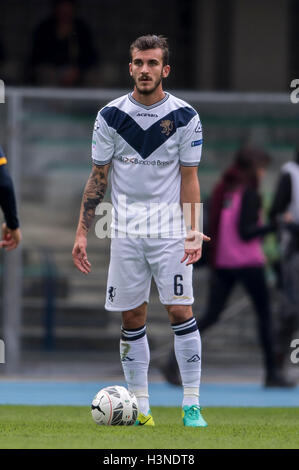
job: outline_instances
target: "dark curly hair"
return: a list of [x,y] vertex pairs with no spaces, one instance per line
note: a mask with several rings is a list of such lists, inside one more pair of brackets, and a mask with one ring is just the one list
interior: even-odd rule
[[163,53],[163,66],[168,65],[169,61],[169,48],[167,38],[161,35],[152,35],[148,34],[137,38],[130,46],[130,56],[132,60],[132,53],[134,48],[142,51],[150,49],[154,49],[158,48],[162,49]]

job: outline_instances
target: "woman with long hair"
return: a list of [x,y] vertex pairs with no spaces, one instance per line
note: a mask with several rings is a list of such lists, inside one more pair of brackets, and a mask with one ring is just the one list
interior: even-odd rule
[[[209,229],[208,233],[211,238],[209,245],[209,263],[211,267],[211,274],[206,312],[197,322],[201,334],[208,328],[217,322],[226,305],[229,296],[236,284],[241,282],[252,301],[257,317],[257,326],[264,359],[265,375],[265,387],[279,386],[286,387],[294,385],[278,374],[276,365],[274,347],[274,336],[272,326],[272,316],[268,289],[265,274],[265,258],[262,248],[262,237],[275,229],[275,224],[263,225],[261,217],[262,200],[258,190],[266,169],[270,162],[270,156],[262,150],[247,147],[239,150],[236,154],[232,165],[226,170],[213,191],[209,204]],[[173,354],[168,358],[167,366],[163,368],[164,375],[169,382],[175,384],[179,383],[178,372]]]
[[249,148],[242,148],[237,153],[233,162],[214,189],[211,200],[210,225],[211,244],[210,249],[211,276],[208,299],[208,303],[205,315],[197,321],[201,333],[213,324],[217,322],[225,306],[233,287],[238,283],[242,284],[252,301],[257,318],[257,324],[260,342],[262,348],[265,371],[265,386],[288,386],[293,385],[278,374],[275,361],[274,338],[269,294],[265,274],[265,258],[262,248],[262,237],[275,229],[273,224],[263,225],[261,218],[261,197],[259,193],[259,187],[270,161],[269,155],[261,150]]

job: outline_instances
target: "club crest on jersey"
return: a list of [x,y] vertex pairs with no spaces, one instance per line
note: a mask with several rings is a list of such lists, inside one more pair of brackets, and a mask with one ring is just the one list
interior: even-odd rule
[[174,127],[174,122],[170,120],[163,120],[162,122],[161,120],[160,126],[162,127],[162,131],[161,132],[167,136],[169,136],[172,131]]

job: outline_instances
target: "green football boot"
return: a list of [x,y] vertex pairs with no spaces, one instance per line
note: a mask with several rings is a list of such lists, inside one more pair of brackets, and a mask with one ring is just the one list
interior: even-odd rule
[[201,407],[198,405],[194,405],[190,406],[184,406],[182,410],[182,414],[183,422],[184,426],[195,427],[207,427],[208,425],[201,415]]
[[148,426],[155,426],[154,420],[151,414],[151,413],[150,409],[147,415],[142,414],[144,413],[139,413],[136,421],[134,424],[134,426],[139,426],[143,425]]

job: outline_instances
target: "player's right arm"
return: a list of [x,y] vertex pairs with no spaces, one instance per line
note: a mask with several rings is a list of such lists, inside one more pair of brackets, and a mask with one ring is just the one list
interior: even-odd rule
[[202,254],[202,241],[211,241],[209,237],[200,232],[199,221],[197,212],[197,208],[200,203],[200,187],[198,177],[198,166],[201,160],[202,148],[202,128],[199,116],[197,112],[185,128],[181,128],[181,137],[179,149],[180,161],[181,182],[180,201],[183,208],[186,203],[191,210],[184,214],[187,236],[185,240],[185,252],[181,262],[187,261],[186,265],[192,264],[199,260]]
[[83,194],[78,225],[76,233],[75,241],[72,253],[74,263],[78,270],[87,275],[91,270],[91,265],[87,258],[87,254],[86,250],[87,244],[87,234],[94,220],[96,207],[102,202],[108,185],[108,175],[110,164],[111,163],[101,166],[93,164],[92,170],[87,181]]

